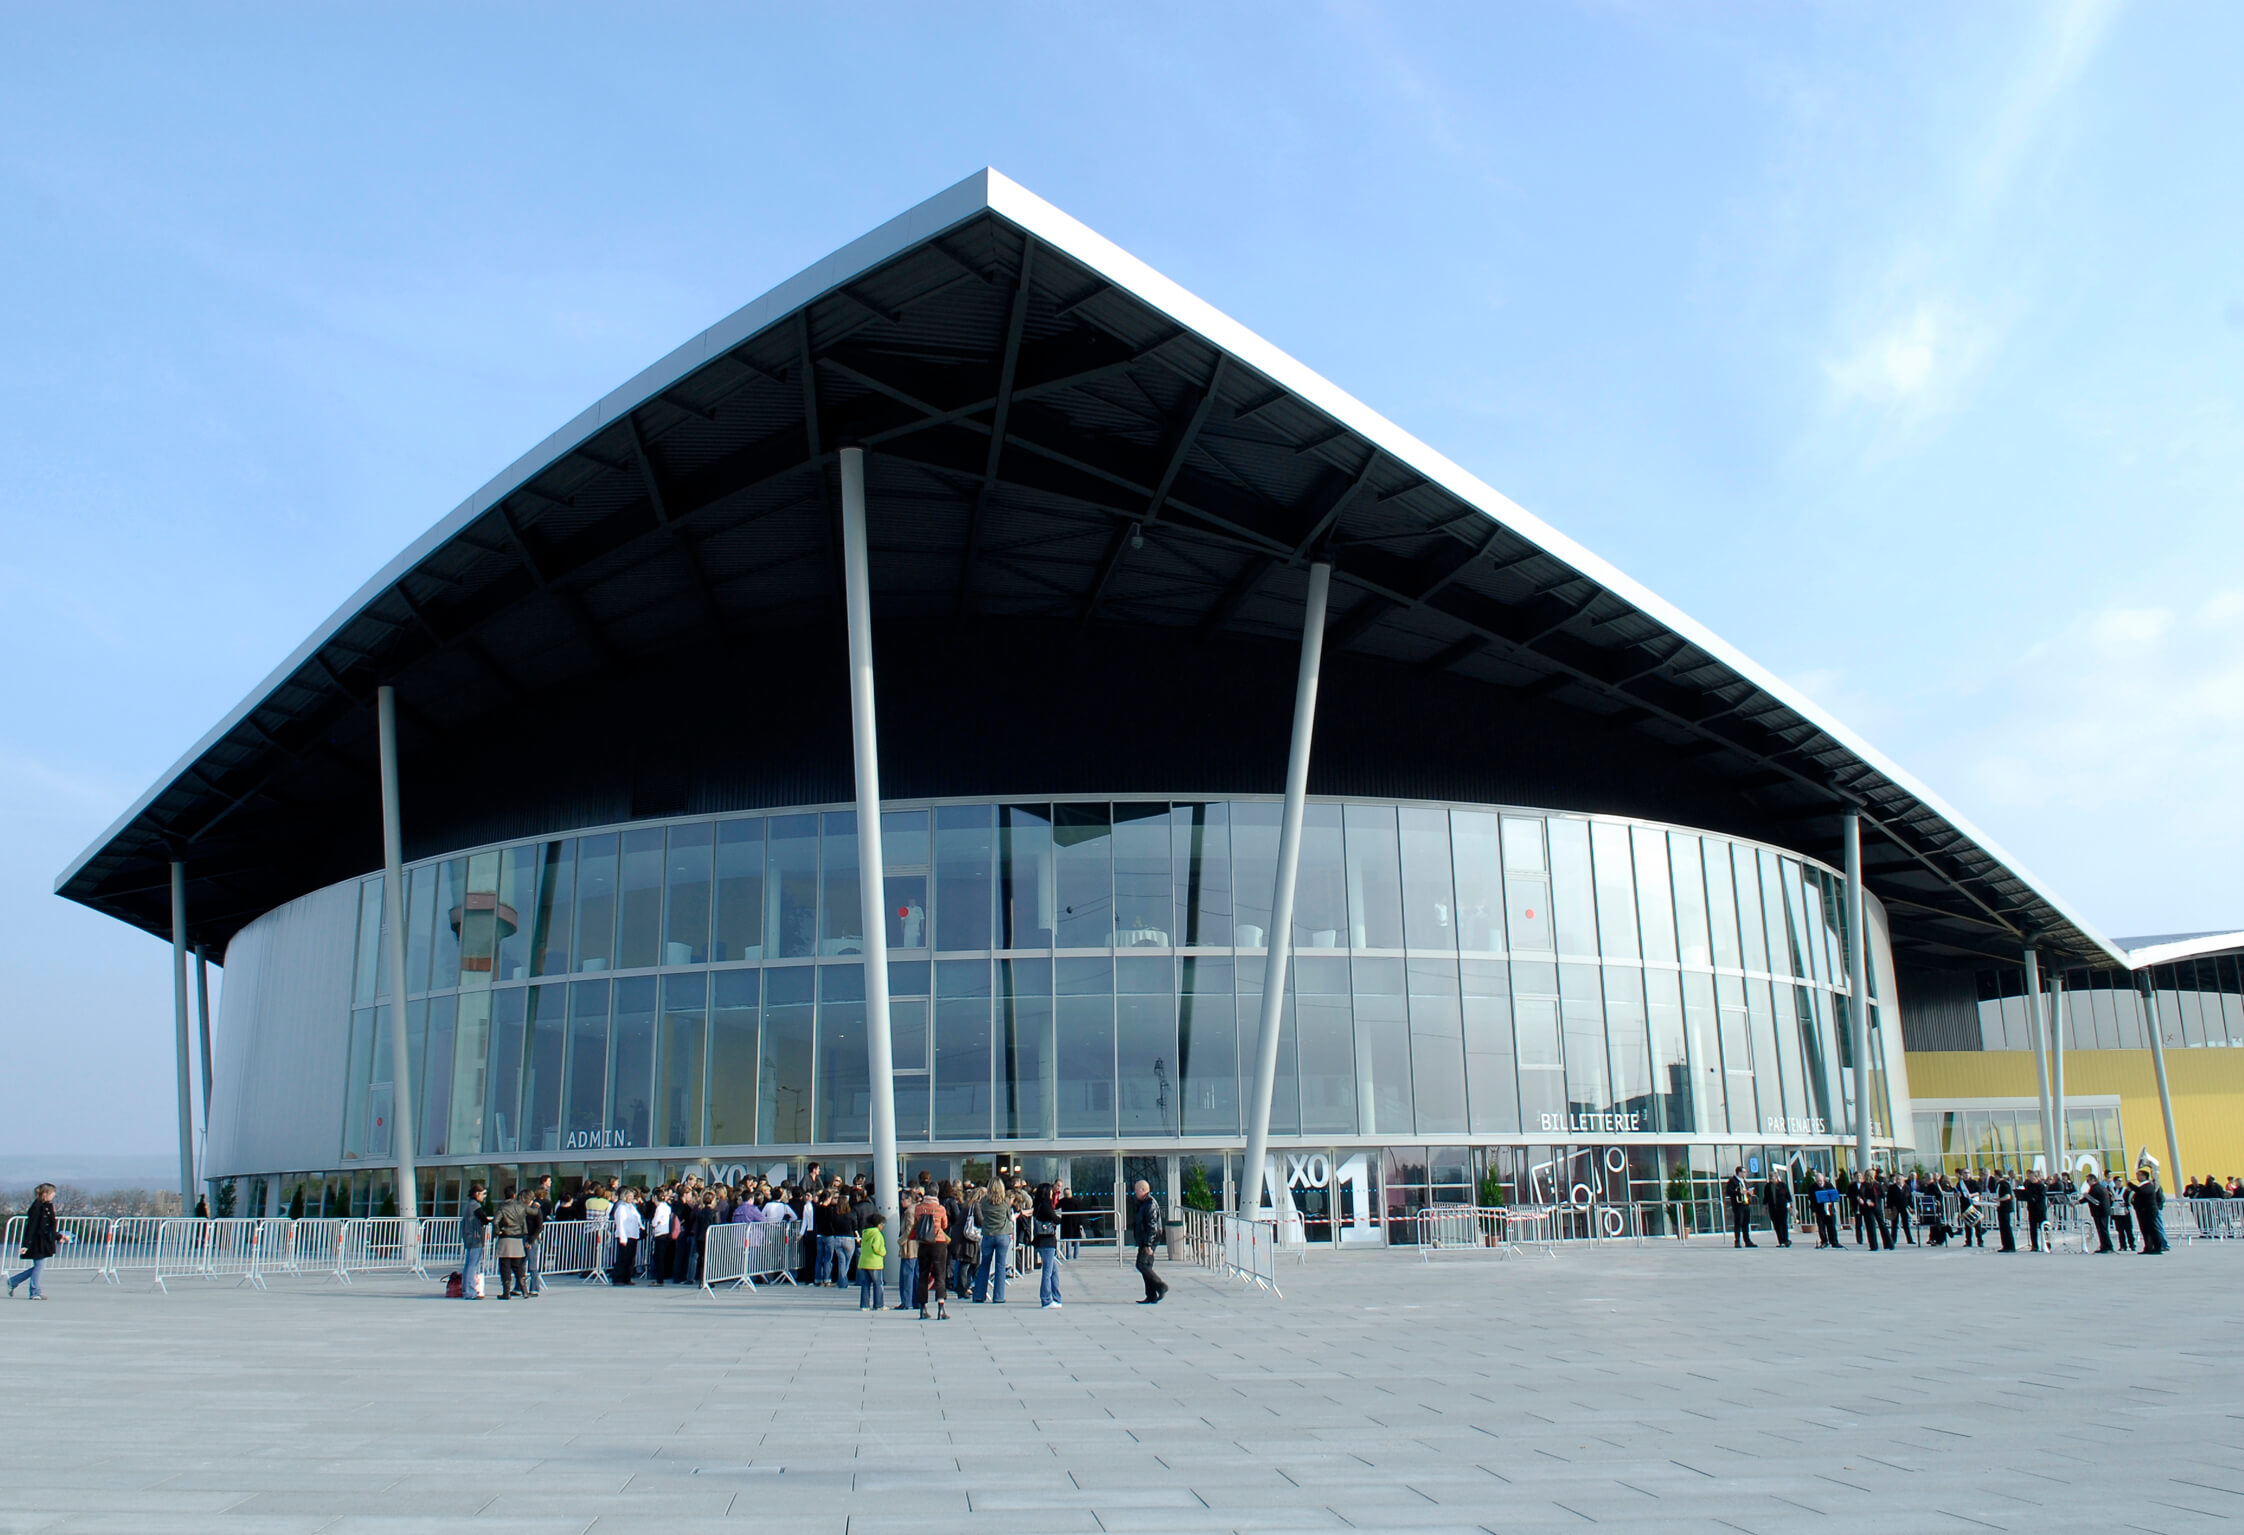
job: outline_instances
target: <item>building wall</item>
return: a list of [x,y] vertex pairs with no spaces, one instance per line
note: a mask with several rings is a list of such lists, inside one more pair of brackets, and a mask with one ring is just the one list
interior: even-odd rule
[[[2244,1051],[2170,1048],[2166,1057],[2184,1173],[2188,1176],[2244,1174]],[[2161,1176],[2170,1191],[2175,1187],[2150,1052],[2146,1050],[2067,1050],[2065,1057],[2067,1095],[2117,1095],[2130,1159],[2146,1147],[2161,1165]],[[2035,1059],[2031,1051],[1910,1051],[1907,1056],[1908,1086],[1916,1097],[1927,1099],[2038,1099]]]
[[218,1178],[282,1168],[329,1166],[336,1161],[341,1141],[343,1101],[330,1085],[345,1077],[347,1039],[334,1020],[348,1012],[351,996],[351,963],[358,898],[356,882],[311,893],[258,918],[236,935],[225,954],[224,983],[213,1043],[213,1092],[205,1175]]

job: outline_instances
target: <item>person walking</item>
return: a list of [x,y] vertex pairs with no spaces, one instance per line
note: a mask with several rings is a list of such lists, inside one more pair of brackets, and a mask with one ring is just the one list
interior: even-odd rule
[[461,1273],[461,1298],[472,1301],[480,1299],[479,1289],[486,1249],[485,1242],[491,1219],[484,1206],[488,1191],[483,1184],[471,1184],[459,1218],[459,1226],[463,1257]]
[[975,1216],[981,1235],[971,1298],[973,1303],[1004,1304],[1014,1245],[1014,1210],[1011,1196],[1001,1179],[993,1177],[983,1190],[975,1210]]
[[1779,1247],[1788,1248],[1791,1244],[1789,1232],[1789,1212],[1792,1199],[1792,1192],[1788,1169],[1778,1168],[1772,1170],[1763,1190],[1762,1203],[1767,1213]]
[[29,1267],[8,1278],[7,1295],[12,1299],[18,1286],[28,1284],[28,1299],[36,1301],[45,1301],[42,1282],[45,1263],[57,1254],[61,1245],[74,1239],[60,1225],[53,1201],[57,1186],[43,1182],[33,1190],[33,1201],[24,1218],[23,1238],[18,1256],[28,1261]]
[[528,1291],[524,1267],[529,1220],[526,1206],[511,1186],[505,1189],[493,1223],[494,1254],[499,1267],[502,1301],[510,1299],[518,1293],[527,1299]]
[[1917,1184],[1913,1174],[1906,1178],[1898,1176],[1888,1181],[1886,1189],[1887,1245],[1890,1251],[1897,1233],[1905,1237],[1909,1245],[1917,1245],[1914,1219],[1917,1196]]
[[1048,1183],[1037,1188],[1032,1214],[1031,1237],[1040,1272],[1039,1295],[1040,1308],[1047,1309],[1061,1308],[1062,1302],[1059,1281],[1059,1236],[1061,1225],[1059,1202],[1064,1185]]
[[1754,1248],[1750,1235],[1751,1194],[1743,1166],[1739,1165],[1724,1183],[1724,1202],[1728,1213],[1733,1236],[1733,1248]]
[[639,1245],[644,1228],[644,1222],[637,1202],[628,1193],[617,1196],[611,1211],[615,1246],[615,1255],[610,1284],[618,1287],[631,1285],[634,1280]]
[[1156,1247],[1163,1239],[1162,1210],[1151,1191],[1149,1182],[1141,1178],[1133,1187],[1133,1206],[1130,1223],[1131,1240],[1137,1250],[1136,1267],[1144,1283],[1146,1294],[1139,1304],[1158,1304],[1168,1292],[1169,1286],[1155,1271]]
[[885,1216],[876,1209],[864,1218],[865,1222],[857,1238],[857,1270],[860,1293],[860,1310],[878,1313],[885,1306],[885,1275],[886,1243],[883,1231]]
[[928,1306],[931,1299],[936,1309],[934,1319],[948,1319],[944,1303],[949,1276],[949,1216],[942,1199],[929,1190],[924,1193],[912,1211],[912,1234],[918,1257],[919,1273],[918,1315],[920,1320],[930,1320]]

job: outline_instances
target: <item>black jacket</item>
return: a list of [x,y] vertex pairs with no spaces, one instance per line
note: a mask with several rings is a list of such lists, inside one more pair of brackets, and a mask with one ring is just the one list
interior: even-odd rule
[[41,1259],[54,1257],[59,1247],[59,1223],[51,1200],[42,1200],[34,1203],[26,1213],[21,1256],[27,1259]]
[[1782,1178],[1773,1178],[1767,1183],[1763,1196],[1763,1204],[1769,1211],[1779,1214],[1788,1211],[1792,1198],[1789,1182]]
[[1131,1245],[1138,1248],[1150,1248],[1159,1245],[1163,1239],[1161,1207],[1153,1195],[1149,1194],[1136,1199],[1133,1204],[1130,1225]]

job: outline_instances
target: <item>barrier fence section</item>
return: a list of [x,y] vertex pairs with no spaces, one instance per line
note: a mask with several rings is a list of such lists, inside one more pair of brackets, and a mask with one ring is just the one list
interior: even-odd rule
[[[58,1216],[58,1251],[46,1260],[45,1271],[49,1276],[62,1272],[85,1272],[97,1279],[109,1279],[109,1241],[111,1217]],[[4,1257],[11,1270],[22,1248],[25,1216],[9,1217],[0,1241],[4,1243]]]
[[2244,1239],[2244,1200],[2186,1198],[2169,1201],[2169,1208],[2179,1207],[2165,1222],[2168,1241],[2225,1240]]
[[111,1222],[107,1242],[107,1280],[113,1284],[121,1284],[124,1271],[154,1270],[156,1264],[158,1240],[166,1217],[121,1217]]
[[800,1223],[790,1220],[716,1224],[708,1228],[702,1248],[700,1288],[712,1297],[719,1287],[756,1290],[759,1282],[795,1284],[794,1261],[800,1234]]
[[607,1279],[601,1261],[607,1229],[606,1224],[587,1221],[549,1222],[543,1227],[532,1251],[532,1265],[539,1276],[574,1277],[593,1282],[606,1283]]

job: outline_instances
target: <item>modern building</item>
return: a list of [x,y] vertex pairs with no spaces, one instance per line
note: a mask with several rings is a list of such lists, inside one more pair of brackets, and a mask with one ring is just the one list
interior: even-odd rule
[[[2131,960],[1926,789],[1708,630],[1258,337],[1002,176],[981,172],[836,252],[656,362],[511,465],[380,570],[59,878],[59,893],[175,941],[184,1180],[190,1178],[189,954],[223,961],[223,1015],[204,1022],[202,1179],[234,1209],[448,1207],[466,1176],[682,1169],[1021,1167],[1099,1197],[1142,1175],[1189,1202],[1242,1199],[1264,1172],[1313,1240],[1384,1240],[1394,1214],[1481,1190],[1609,1207],[1728,1171],[1928,1157],[1947,1115],[2014,1107],[2017,972],[2064,975],[2081,1144],[2108,1158],[2149,1137],[2139,1100],[2084,1066]],[[1938,1104],[1911,1093],[1925,1030]]]

